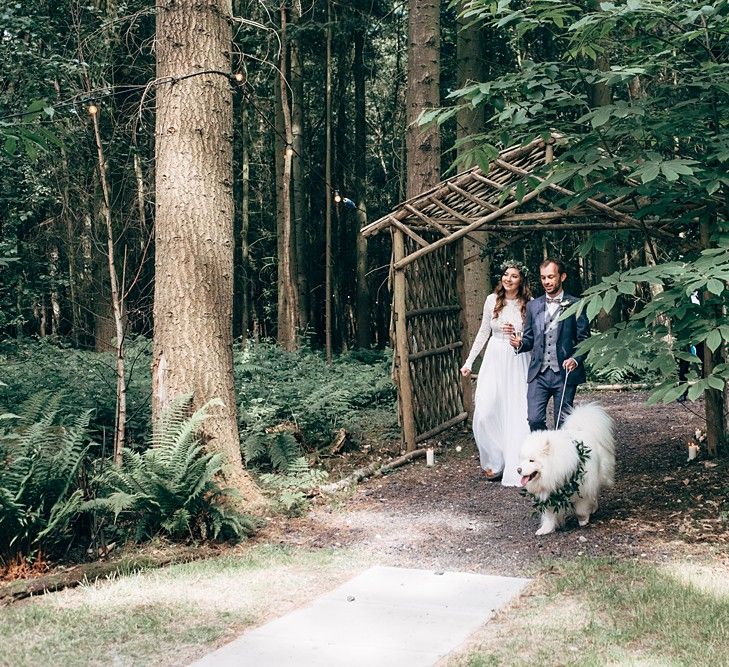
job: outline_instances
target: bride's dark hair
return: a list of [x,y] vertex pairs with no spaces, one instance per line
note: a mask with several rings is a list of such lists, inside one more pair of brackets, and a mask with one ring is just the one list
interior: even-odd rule
[[[521,281],[517,293],[516,298],[520,303],[521,314],[523,322],[526,318],[526,304],[533,298],[530,289],[528,279],[521,265],[515,263],[513,264],[507,262],[501,265],[501,277],[507,269],[512,268],[516,269],[520,273]],[[494,292],[496,295],[496,303],[494,309],[494,319],[498,319],[499,316],[506,304],[506,293],[500,277]]]

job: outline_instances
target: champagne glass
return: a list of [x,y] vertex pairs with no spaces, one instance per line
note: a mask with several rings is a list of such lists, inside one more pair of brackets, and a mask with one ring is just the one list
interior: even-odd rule
[[[519,347],[521,346],[521,342],[523,337],[523,330],[516,330],[516,328],[513,334],[513,335],[517,342],[519,343]],[[518,346],[517,348],[514,348],[514,354],[518,354],[519,350]]]

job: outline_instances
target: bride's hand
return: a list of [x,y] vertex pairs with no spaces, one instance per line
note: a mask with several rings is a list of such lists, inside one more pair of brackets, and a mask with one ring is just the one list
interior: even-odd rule
[[465,366],[463,366],[460,370],[461,373],[463,377],[469,377],[471,374],[471,369]]
[[515,328],[513,324],[511,323],[505,323],[502,327],[503,331],[506,336],[510,336],[511,335],[515,332]]

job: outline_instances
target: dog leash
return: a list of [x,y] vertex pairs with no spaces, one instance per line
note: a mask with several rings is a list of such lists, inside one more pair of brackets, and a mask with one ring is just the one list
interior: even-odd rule
[[567,382],[568,377],[571,371],[566,369],[565,379],[563,387],[559,409],[557,419],[555,426],[554,425],[555,430],[560,428],[560,423],[563,405]]

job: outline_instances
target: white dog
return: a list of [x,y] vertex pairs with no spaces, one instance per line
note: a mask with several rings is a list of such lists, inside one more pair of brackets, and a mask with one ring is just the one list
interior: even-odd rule
[[531,433],[522,444],[518,473],[522,475],[521,484],[534,499],[535,508],[541,513],[541,524],[535,535],[545,535],[564,525],[565,518],[573,508],[580,526],[586,526],[598,506],[598,494],[602,486],[612,486],[615,462],[615,451],[613,435],[613,421],[603,408],[596,404],[587,404],[576,407],[566,419],[561,429],[554,431],[539,431]]

